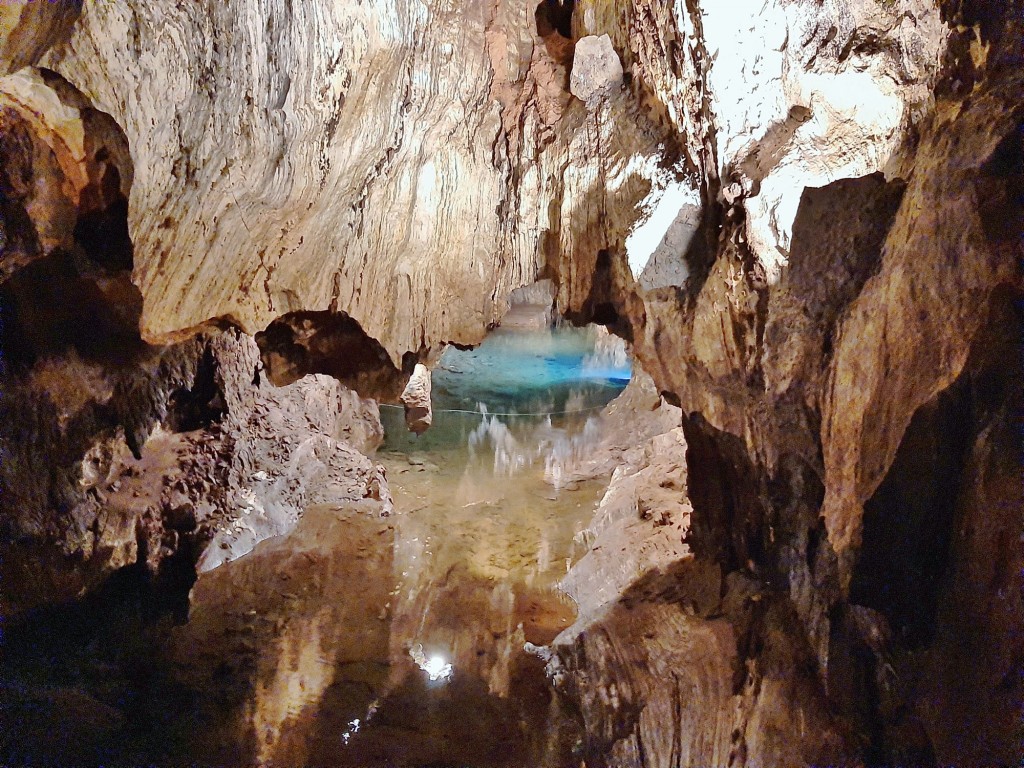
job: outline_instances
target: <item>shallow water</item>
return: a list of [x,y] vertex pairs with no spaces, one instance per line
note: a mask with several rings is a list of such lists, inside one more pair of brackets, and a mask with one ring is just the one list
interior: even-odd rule
[[[589,522],[606,480],[560,483],[559,466],[596,439],[600,424],[591,417],[623,388],[629,369],[601,366],[616,355],[594,355],[595,333],[583,331],[498,331],[479,350],[447,355],[434,378],[435,422],[418,440],[405,431],[400,410],[383,409],[388,438],[377,458],[386,468],[396,512],[389,518],[376,517],[374,505],[309,508],[292,533],[261,543],[252,553],[201,575],[193,589],[188,623],[175,627],[149,627],[125,667],[122,629],[96,629],[89,659],[103,657],[95,643],[108,643],[115,665],[138,671],[138,679],[110,681],[126,693],[96,694],[133,700],[128,724],[115,719],[88,749],[107,765],[428,766],[576,767],[580,725],[560,706],[545,677],[541,660],[523,650],[526,643],[546,644],[574,620],[574,607],[554,586],[582,551],[575,536]],[[105,673],[90,660],[81,667],[102,678]]]
[[[386,605],[390,622],[390,689],[374,699],[346,746],[365,763],[491,765],[578,765],[571,754],[577,726],[560,712],[544,677],[541,661],[523,651],[525,643],[547,644],[576,618],[573,606],[554,586],[582,553],[575,536],[587,525],[607,480],[559,485],[557,467],[595,438],[595,414],[622,390],[630,373],[622,357],[607,364],[594,350],[596,333],[584,330],[498,331],[474,351],[449,350],[434,374],[434,426],[418,439],[405,430],[401,412],[384,410],[386,441],[377,458],[385,465],[396,509],[392,555],[395,586]],[[381,723],[388,704],[403,715]]]
[[595,331],[498,330],[477,350],[447,353],[434,376],[434,426],[419,439],[405,430],[401,409],[382,409],[387,438],[377,458],[386,468],[396,514],[379,519],[368,509],[311,507],[292,534],[260,544],[251,554],[201,575],[193,591],[190,622],[174,631],[170,646],[175,682],[199,697],[192,730],[177,753],[225,764],[356,766],[501,766],[509,768],[579,766],[580,725],[560,707],[546,679],[541,660],[524,649],[525,644],[546,645],[575,618],[574,606],[554,587],[582,551],[575,535],[588,524],[607,479],[562,484],[560,467],[596,439],[600,424],[593,416],[625,386],[629,364],[607,343],[595,355]]
[[[496,476],[509,476],[539,464],[545,467],[544,479],[558,487],[561,467],[594,441],[598,413],[627,385],[631,371],[622,341],[592,328],[561,327],[554,329],[495,329],[476,350],[447,349],[433,375],[433,424],[427,432],[418,436],[405,429],[402,407],[383,405],[380,412],[386,435],[381,455],[404,455],[421,458],[428,453],[445,464],[449,473],[467,471],[476,483],[487,484],[488,466]],[[505,484],[497,479],[495,490]]]

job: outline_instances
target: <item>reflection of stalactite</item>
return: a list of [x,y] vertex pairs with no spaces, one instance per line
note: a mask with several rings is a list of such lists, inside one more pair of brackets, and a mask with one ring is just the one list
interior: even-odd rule
[[[573,468],[578,465],[599,441],[601,433],[601,420],[597,417],[589,417],[580,431],[574,433],[570,429],[554,427],[549,416],[540,422],[534,422],[515,431],[497,416],[487,416],[486,408],[482,406],[483,414],[481,422],[468,436],[469,455],[476,457],[483,450],[493,451],[493,470],[496,475],[511,476],[543,460],[545,480],[556,488],[563,487]],[[573,410],[573,404],[583,399],[581,395],[570,396],[566,409]]]
[[610,333],[601,327],[595,341],[594,350],[583,358],[582,367],[583,371],[607,371],[628,373],[630,366],[630,357],[625,341],[621,338]]

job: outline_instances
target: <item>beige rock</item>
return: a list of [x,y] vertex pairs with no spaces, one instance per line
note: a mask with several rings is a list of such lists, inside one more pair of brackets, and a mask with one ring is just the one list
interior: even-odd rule
[[[408,6],[369,3],[323,7],[306,4],[218,3],[201,15],[170,0],[141,4],[117,0],[87,3],[69,43],[49,55],[47,65],[63,73],[125,128],[136,165],[128,220],[135,248],[135,280],[146,298],[141,324],[143,335],[154,342],[176,339],[214,318],[228,319],[250,333],[265,329],[276,317],[299,310],[343,309],[386,348],[397,365],[403,352],[436,346],[443,341],[476,342],[503,311],[503,296],[536,274],[535,250],[524,248],[505,261],[495,258],[507,166],[492,150],[502,125],[499,109],[490,97],[490,69],[485,40],[490,11],[472,15],[444,0]],[[514,24],[527,30],[525,5],[515,13]]]
[[35,65],[51,46],[66,39],[81,10],[82,0],[71,0],[67,2],[35,2],[31,0],[25,2],[10,2],[0,5],[0,76],[14,72],[27,66]]
[[422,364],[417,364],[415,369],[400,397],[404,407],[406,424],[409,430],[417,434],[421,434],[429,428],[432,420],[431,385],[431,378],[430,369]]
[[[110,370],[77,358],[45,360],[23,377],[10,374],[4,381],[3,440],[11,446],[0,469],[2,483],[16,492],[4,497],[2,512],[22,543],[3,542],[4,611],[13,614],[42,603],[68,599],[102,582],[112,571],[136,562],[145,552],[145,565],[155,573],[182,546],[192,547],[200,570],[209,570],[249,552],[257,542],[289,531],[311,503],[359,503],[379,511],[391,505],[385,479],[373,463],[343,439],[346,435],[382,432],[375,408],[352,413],[350,394],[337,381],[318,374],[281,389],[253,379],[259,355],[252,338],[233,332],[211,334],[172,348],[143,351],[132,365]],[[32,440],[18,438],[51,417],[53,428]],[[66,509],[54,509],[52,498],[62,498]],[[371,419],[373,423],[356,429],[356,419]]]
[[[918,151],[917,167],[882,252],[883,270],[865,285],[839,330],[823,405],[822,439],[826,471],[826,497],[822,507],[832,543],[839,552],[859,546],[861,527],[861,505],[877,487],[894,456],[902,436],[915,410],[951,384],[963,369],[975,334],[986,318],[985,307],[994,288],[1019,280],[1018,266],[1011,257],[1013,235],[1007,243],[993,238],[988,216],[1003,217],[995,199],[993,211],[980,210],[970,202],[973,188],[983,187],[987,173],[980,169],[1015,127],[1017,119],[1008,108],[1002,88],[977,94],[966,108],[958,102],[940,103]],[[878,349],[865,356],[864,339],[878,339]],[[935,256],[923,265],[918,259],[923,249],[930,249]],[[921,293],[922,268],[927,270],[929,291]]]
[[570,81],[570,92],[590,107],[594,107],[600,99],[610,97],[622,86],[623,78],[622,65],[608,35],[582,37],[575,43],[573,65]]
[[513,291],[509,296],[509,310],[501,318],[500,326],[537,330],[550,328],[553,322],[554,286],[550,280],[541,280]]

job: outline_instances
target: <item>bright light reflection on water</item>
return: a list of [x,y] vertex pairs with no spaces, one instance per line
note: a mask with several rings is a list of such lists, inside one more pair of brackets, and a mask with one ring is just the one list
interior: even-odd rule
[[587,546],[579,532],[589,524],[608,479],[572,473],[573,461],[606,437],[600,409],[624,387],[630,370],[621,346],[594,330],[563,329],[555,331],[497,331],[477,351],[448,353],[434,376],[435,425],[417,440],[406,431],[401,409],[381,409],[389,437],[375,459],[385,466],[396,513],[380,518],[373,503],[309,506],[291,534],[263,542],[248,555],[201,574],[192,591],[188,623],[172,631],[173,675],[195,704],[185,715],[178,764],[259,765],[328,765],[346,768],[440,765],[555,768],[581,764],[576,750],[583,725],[571,712],[562,712],[536,653],[575,620],[574,605],[555,586]]

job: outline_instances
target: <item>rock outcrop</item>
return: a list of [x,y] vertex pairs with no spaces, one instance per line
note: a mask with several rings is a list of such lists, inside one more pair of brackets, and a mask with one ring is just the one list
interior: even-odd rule
[[170,591],[188,586],[197,569],[206,570],[249,551],[260,540],[289,531],[309,504],[351,502],[373,495],[370,481],[379,470],[361,452],[375,447],[381,435],[375,403],[362,401],[327,376],[312,376],[282,389],[252,378],[259,359],[253,340],[234,331],[217,332],[162,350],[150,349],[117,372],[74,351],[38,360],[31,368],[5,376],[2,409],[4,459],[0,479],[3,490],[5,613],[82,594],[122,567],[143,566]]
[[400,398],[405,410],[405,418],[408,429],[416,434],[421,434],[428,429],[432,421],[431,384],[430,368],[418,363]]
[[[345,311],[400,364],[401,354],[455,340],[474,343],[500,314],[507,291],[532,279],[538,267],[533,258],[502,260],[496,251],[508,170],[496,155],[502,115],[490,96],[491,69],[486,31],[491,11],[483,7],[472,13],[449,2],[410,6],[373,3],[332,7],[254,1],[221,3],[201,11],[172,2],[86,2],[69,42],[50,51],[45,65],[67,75],[125,129],[136,163],[128,220],[136,252],[135,280],[147,298],[141,321],[144,338],[157,343],[178,339],[214,318],[231,321],[252,335],[282,315],[302,311]],[[526,39],[526,6],[517,12]]]
[[35,260],[60,250],[71,251],[76,243],[86,248],[101,265],[115,270],[131,266],[132,248],[125,217],[133,178],[133,166],[126,138],[117,123],[109,116],[94,108],[79,91],[55,73],[29,67],[4,78],[0,102],[3,172],[0,188],[3,194],[1,281]]
[[574,48],[573,65],[570,81],[570,92],[590,107],[595,107],[602,98],[610,98],[623,84],[623,72],[621,63],[609,37],[605,34],[600,36],[587,36],[578,40]]
[[[609,524],[636,564],[634,582],[592,552],[571,580],[584,604],[603,579],[620,593],[559,649],[564,688],[590,726],[587,765],[1016,763],[1023,751],[1019,443],[1006,424],[1019,406],[1024,8],[1020,0],[742,0],[740,3],[621,1],[452,3],[445,0],[354,5],[238,0],[199,7],[166,0],[0,6],[6,564],[40,595],[66,595],[94,583],[113,566],[147,560],[180,530],[169,522],[186,501],[115,513],[104,499],[150,441],[173,441],[168,468],[196,460],[218,487],[251,489],[250,507],[297,509],[313,492],[275,495],[269,471],[242,459],[282,443],[292,416],[343,397],[326,373],[363,394],[396,398],[417,365],[446,343],[476,344],[507,308],[507,295],[540,277],[553,281],[557,314],[579,323],[595,321],[623,336],[662,394],[681,409],[681,432],[666,432],[630,476],[664,476],[647,518]],[[336,426],[315,421],[302,436],[301,487],[326,477],[362,478],[371,466],[335,441]],[[233,345],[219,399],[184,397],[186,413],[170,408],[173,393],[196,391],[207,351]],[[289,388],[243,387],[257,336],[265,377]],[[222,435],[191,439],[170,422],[227,424],[233,449]],[[643,560],[648,538],[682,527],[661,559]],[[210,528],[237,519],[241,505],[205,512]],[[245,427],[260,402],[287,415]],[[193,508],[207,489],[179,488]],[[284,450],[271,466],[286,466],[299,449]],[[245,473],[267,471],[259,492]]]

